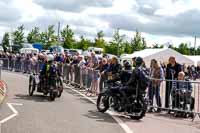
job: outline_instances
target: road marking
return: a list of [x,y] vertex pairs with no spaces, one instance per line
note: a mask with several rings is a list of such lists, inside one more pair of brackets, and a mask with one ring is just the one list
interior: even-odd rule
[[[113,115],[115,114],[115,113],[111,111],[107,111],[108,114],[117,122],[126,133],[133,133],[133,131],[119,118]],[[76,90],[72,88],[68,87],[65,85],[66,87],[77,93],[83,97],[91,102],[96,105],[96,102],[87,96]]]
[[0,121],[0,125],[4,123],[18,115],[18,111],[12,106],[15,105],[20,106],[24,104],[14,103],[7,103],[8,107],[12,110],[13,114],[7,117]]

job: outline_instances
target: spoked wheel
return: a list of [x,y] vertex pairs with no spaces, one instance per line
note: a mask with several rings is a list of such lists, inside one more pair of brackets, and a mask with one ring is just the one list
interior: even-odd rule
[[109,97],[104,94],[105,93],[100,93],[97,99],[97,107],[98,111],[103,113],[107,111],[109,107]]
[[132,115],[130,115],[131,119],[138,120],[142,119],[145,115],[146,114],[147,106],[147,105],[143,98],[139,98],[138,100],[134,105],[132,111]]
[[62,79],[58,79],[57,82],[58,93],[58,97],[61,97],[63,90],[63,83]]
[[33,77],[30,77],[29,80],[29,96],[33,96],[34,90],[35,92],[36,84],[36,83]]

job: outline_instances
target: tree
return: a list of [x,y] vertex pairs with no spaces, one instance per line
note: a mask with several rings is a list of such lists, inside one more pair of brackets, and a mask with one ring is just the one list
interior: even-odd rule
[[16,28],[18,29],[16,30],[12,33],[13,41],[13,43],[18,46],[20,47],[18,48],[22,48],[22,44],[24,43],[24,25],[22,25]]
[[73,33],[72,28],[71,30],[68,24],[61,32],[61,37],[62,37],[64,42],[63,45],[64,48],[73,48],[74,46],[75,41],[74,36],[74,31]]
[[[195,53],[198,55],[200,55],[200,46],[197,48]],[[191,53],[190,54],[191,56]]]
[[3,37],[2,42],[2,46],[4,50],[4,52],[7,52],[7,50],[9,46],[9,34],[10,33],[6,32]]
[[132,52],[132,51],[130,43],[127,41],[126,40],[123,44],[124,48],[124,52],[122,53],[131,54]]
[[103,31],[99,31],[97,34],[97,38],[96,36],[94,45],[95,47],[104,48],[106,43],[106,41],[104,39],[104,35]]
[[165,46],[161,45],[159,47],[159,44],[155,44],[155,46],[154,44],[152,48],[163,48]]
[[78,49],[87,50],[90,44],[90,42],[87,38],[86,40],[82,35],[80,38],[81,40],[77,43],[77,47],[76,48]]
[[112,40],[109,44],[109,45],[106,46],[106,52],[111,54],[118,55],[118,56],[123,53],[123,49],[122,45],[124,40],[124,35],[120,35],[119,33],[119,29],[118,28],[115,32]]
[[33,28],[29,34],[28,33],[27,39],[28,43],[42,42],[41,41],[40,37],[39,28],[38,27],[34,27],[34,30]]
[[54,25],[49,25],[47,31],[46,32],[42,32],[40,35],[40,37],[41,41],[45,44],[45,48],[47,49],[51,46],[57,44],[57,35],[56,37],[55,32]]
[[134,37],[135,38],[131,40],[131,42],[132,52],[137,51],[138,51],[142,50],[146,48],[146,43],[145,39],[141,37],[141,35],[137,30],[136,33]]
[[41,32],[39,35],[40,42],[43,44],[47,43],[46,42],[46,32]]
[[178,48],[177,51],[181,53],[181,54],[188,55],[190,54],[190,50],[187,44],[188,43],[181,43]]

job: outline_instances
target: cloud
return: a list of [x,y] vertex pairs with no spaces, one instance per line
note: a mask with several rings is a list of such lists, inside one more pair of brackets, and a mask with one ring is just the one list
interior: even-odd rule
[[196,0],[167,0],[163,1],[159,0],[108,0],[105,1],[101,0],[25,0],[22,5],[19,1],[21,0],[1,0],[0,3],[1,12],[0,13],[0,27],[6,27],[1,29],[1,33],[9,29],[13,28],[13,30],[20,25],[24,23],[26,30],[30,30],[37,25],[43,31],[45,31],[49,25],[54,24],[56,29],[58,21],[60,21],[63,28],[67,24],[71,26],[77,36],[82,35],[95,38],[97,31],[103,30],[107,38],[112,37],[114,32],[117,28],[121,29],[122,33],[126,34],[128,37],[132,37],[136,29],[145,34],[145,38],[151,41],[160,42],[170,40],[168,41],[175,40],[176,43],[178,39],[184,38],[190,39],[189,37],[199,34],[200,26],[199,28],[200,18],[197,16],[200,16],[200,10],[199,6],[200,2]]
[[0,10],[1,8],[0,17],[0,23],[5,23],[14,21],[18,21],[21,16],[21,14],[19,10],[11,5],[11,4],[8,3],[13,1],[9,0],[8,1],[8,2],[4,0],[2,1],[0,1]]
[[112,6],[113,0],[108,0],[104,1],[100,0],[58,0],[60,1],[56,0],[34,0],[34,2],[40,5],[46,9],[60,10],[63,11],[76,12],[80,12],[85,9],[89,7],[107,7]]
[[136,15],[109,15],[99,16],[103,19],[108,21],[109,22],[109,26],[114,29],[118,28],[126,30],[134,31],[137,29],[142,32],[151,33],[149,34],[164,35],[183,36],[192,36],[195,34],[199,34],[200,29],[199,25],[200,21],[199,14],[200,16],[200,11],[198,10],[190,10],[183,13],[181,13],[175,16],[159,16],[155,15],[149,16],[143,16],[135,14]]

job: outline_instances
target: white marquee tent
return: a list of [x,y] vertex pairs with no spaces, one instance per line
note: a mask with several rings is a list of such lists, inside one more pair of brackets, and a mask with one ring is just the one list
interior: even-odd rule
[[195,66],[200,65],[200,56],[198,55],[192,56],[188,56],[186,55],[184,56],[192,60],[193,62],[194,60],[194,64]]
[[174,56],[175,57],[177,62],[181,64],[185,63],[187,65],[193,65],[194,63],[194,61],[183,55],[172,49],[168,48],[163,48],[161,49],[146,49],[139,51],[135,52],[132,54],[124,56],[120,59],[123,61],[124,60],[130,60],[134,57],[142,57],[144,60],[146,65],[149,66],[150,66],[151,59],[155,59],[159,62],[169,63],[168,62],[168,60],[170,56]]

